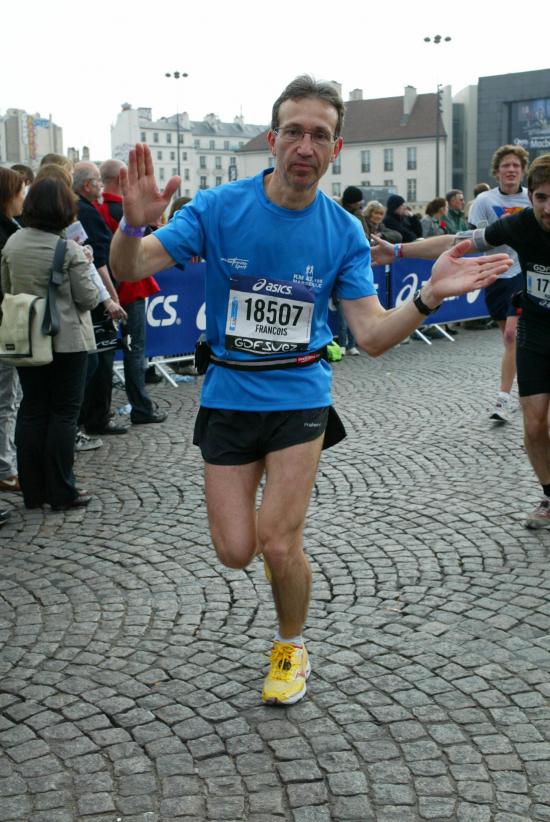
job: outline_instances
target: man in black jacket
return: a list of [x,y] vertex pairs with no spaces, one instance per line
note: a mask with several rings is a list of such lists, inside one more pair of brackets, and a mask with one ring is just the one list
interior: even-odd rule
[[[92,203],[100,196],[102,188],[100,173],[96,165],[89,162],[80,162],[75,167],[73,177],[73,187],[78,197],[78,218],[88,236],[88,243],[92,248],[94,256],[94,263],[111,297],[115,302],[119,302],[108,268],[108,259],[112,233]],[[97,367],[87,384],[81,412],[80,423],[89,435],[126,434],[129,428],[114,421],[110,416],[113,370],[115,350],[111,348],[106,350],[97,350]],[[105,318],[104,308],[101,304],[92,313],[92,320],[95,325],[102,322]]]

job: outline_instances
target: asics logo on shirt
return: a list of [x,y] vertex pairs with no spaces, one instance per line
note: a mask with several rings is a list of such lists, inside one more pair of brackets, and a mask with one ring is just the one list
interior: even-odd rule
[[264,277],[255,283],[252,287],[252,291],[259,291],[265,288],[265,291],[276,294],[288,295],[292,295],[292,286],[278,283],[270,283]]

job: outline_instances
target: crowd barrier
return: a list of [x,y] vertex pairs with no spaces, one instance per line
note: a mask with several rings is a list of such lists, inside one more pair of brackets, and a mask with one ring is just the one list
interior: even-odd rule
[[[177,358],[192,354],[196,341],[206,326],[204,281],[207,263],[191,263],[165,270],[155,276],[162,291],[148,299],[146,316],[147,320],[146,357]],[[432,261],[400,259],[391,266],[377,266],[372,269],[380,303],[386,308],[398,306],[410,300],[416,291],[430,276]],[[425,320],[424,325],[444,324],[488,317],[483,291],[479,290],[463,296],[446,299],[438,310]],[[336,313],[332,306],[329,316],[330,327],[335,328]]]

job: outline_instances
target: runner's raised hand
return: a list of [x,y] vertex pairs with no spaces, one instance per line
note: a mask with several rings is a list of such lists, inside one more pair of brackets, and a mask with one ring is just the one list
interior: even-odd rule
[[120,179],[122,191],[124,215],[127,223],[132,226],[141,226],[153,224],[158,220],[170,202],[181,181],[177,176],[171,178],[166,185],[163,192],[159,191],[154,174],[153,163],[150,149],[146,144],[137,143],[134,149],[130,150],[127,170],[123,167],[120,171]]

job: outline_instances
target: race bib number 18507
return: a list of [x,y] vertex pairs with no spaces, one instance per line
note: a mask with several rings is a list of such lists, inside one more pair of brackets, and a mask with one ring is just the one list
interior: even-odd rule
[[232,277],[227,312],[225,335],[225,345],[227,349],[245,351],[255,354],[270,354],[300,352],[308,349],[311,336],[311,328],[314,305],[314,294],[310,288],[302,284],[260,277]]

